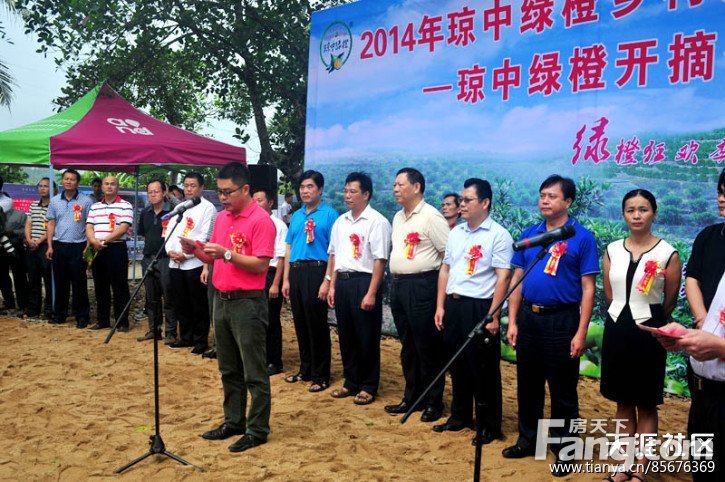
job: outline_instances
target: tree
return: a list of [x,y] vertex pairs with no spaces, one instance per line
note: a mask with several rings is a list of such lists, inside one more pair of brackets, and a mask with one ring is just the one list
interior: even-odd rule
[[[107,80],[133,103],[149,106],[151,113],[172,123],[194,129],[210,115],[231,120],[242,126],[254,121],[261,148],[260,163],[276,165],[287,178],[296,180],[302,172],[306,100],[306,83],[310,17],[313,10],[344,3],[344,0],[146,0],[134,2],[79,0],[72,2],[45,0],[21,0],[27,31],[36,33],[44,53],[57,52],[56,62],[67,66],[69,86],[57,103],[65,106],[102,80]],[[243,139],[246,135],[240,130],[237,135]]]
[[[13,87],[15,86],[15,82],[10,72],[9,66],[0,57],[0,106],[10,107],[13,95]],[[14,13],[14,4],[13,0],[0,0],[0,11],[4,10],[9,13]],[[0,40],[7,40],[7,35],[2,22],[0,22]]]
[[21,167],[10,165],[0,165],[0,175],[3,179],[5,183],[14,183],[21,184],[26,183],[29,177],[28,173],[24,171]]

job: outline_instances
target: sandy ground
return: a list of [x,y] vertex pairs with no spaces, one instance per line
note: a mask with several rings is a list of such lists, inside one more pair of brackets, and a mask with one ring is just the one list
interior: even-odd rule
[[[232,454],[225,449],[231,441],[212,442],[201,439],[199,434],[223,421],[221,384],[215,362],[160,345],[160,368],[161,434],[169,450],[201,468],[203,472],[155,454],[119,476],[124,480],[292,480],[297,481],[382,480],[451,481],[472,480],[474,453],[470,430],[454,433],[436,434],[415,415],[405,425],[383,411],[383,405],[399,401],[403,389],[398,340],[386,339],[382,342],[382,384],[377,402],[361,408],[352,404],[352,398],[337,400],[330,397],[331,390],[311,395],[302,384],[285,384],[282,375],[272,377],[273,402],[271,424],[272,433],[267,444],[241,454]],[[145,332],[145,321],[126,333],[118,333],[108,346],[102,343],[106,333],[11,318],[1,318],[0,327],[0,480],[119,480],[112,470],[147,452],[149,436],[154,433],[152,342],[136,343],[134,339]],[[503,459],[500,450],[516,441],[516,366],[503,362],[502,368],[504,383],[504,439],[483,447],[483,480],[551,481],[547,463],[529,458],[514,461]],[[579,388],[582,418],[611,418],[615,407],[599,395],[597,381],[582,379]],[[685,432],[689,401],[668,397],[660,413],[660,432]],[[284,308],[284,363],[289,373],[297,367],[297,352],[289,312]],[[340,385],[341,369],[337,338],[333,336],[333,388]],[[563,480],[601,480],[601,476],[592,473],[572,475]],[[673,480],[652,474],[649,480]],[[684,474],[677,480],[690,480]]]

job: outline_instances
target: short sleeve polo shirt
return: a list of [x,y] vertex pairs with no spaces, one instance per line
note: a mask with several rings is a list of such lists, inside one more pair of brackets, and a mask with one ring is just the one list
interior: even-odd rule
[[[329,245],[332,228],[339,215],[335,210],[323,200],[313,211],[309,213],[304,205],[293,214],[286,239],[286,244],[290,245],[290,262],[305,261],[328,261],[327,253]],[[311,238],[308,238],[308,230],[311,234]]]
[[[244,210],[237,214],[224,210],[217,215],[212,236],[210,242],[219,244],[236,253],[244,255],[269,258],[273,258],[276,232],[275,226],[268,213],[259,207],[255,202],[251,202]],[[253,273],[238,267],[232,263],[217,259],[214,263],[212,282],[215,288],[220,291],[251,290],[261,290],[265,288],[266,272],[258,273]]]
[[[599,273],[599,258],[596,241],[593,234],[573,219],[569,219],[566,224],[575,227],[576,234],[571,238],[561,243],[566,243],[566,249],[560,260],[555,275],[545,273],[545,268],[552,254],[548,252],[544,257],[532,270],[523,282],[523,298],[532,303],[547,306],[565,304],[580,303],[582,296],[581,276]],[[540,247],[532,247],[515,253],[511,262],[514,267],[525,269],[536,260]],[[526,229],[522,234],[521,239],[532,237],[546,232],[546,223],[542,222]]]

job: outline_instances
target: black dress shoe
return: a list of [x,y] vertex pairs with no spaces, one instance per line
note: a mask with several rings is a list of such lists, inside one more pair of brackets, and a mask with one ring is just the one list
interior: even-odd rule
[[279,365],[274,364],[270,363],[267,367],[267,374],[270,376],[278,374],[282,372],[283,370],[281,366]]
[[209,350],[202,354],[202,358],[215,359],[217,358],[217,353],[215,348],[213,348]]
[[194,344],[190,342],[181,341],[177,341],[168,345],[170,348],[175,349],[185,348],[189,348],[194,346]]
[[122,326],[118,326],[117,331],[122,333],[129,332],[130,328],[128,325],[120,325]]
[[77,322],[76,324],[76,328],[81,329],[83,329],[87,327],[88,326],[88,322]]
[[52,318],[48,320],[48,323],[53,324],[63,324],[67,321],[65,319],[61,320],[56,318]]
[[206,346],[195,346],[191,351],[192,354],[197,355],[201,355],[205,353],[207,351],[208,347]]
[[443,424],[436,425],[432,427],[432,430],[436,432],[442,432],[449,431],[456,432],[464,429],[465,428],[472,428],[472,424],[467,424],[455,421],[451,421],[450,419]]
[[432,422],[436,421],[441,418],[442,414],[442,408],[437,407],[433,406],[428,406],[423,412],[420,419],[423,422]]
[[[481,437],[481,445],[485,445],[489,444],[495,440],[504,438],[502,432],[495,433],[488,430],[484,430]],[[474,447],[476,444],[476,435],[472,439],[471,443]]]
[[[399,404],[393,405],[388,405],[384,406],[384,410],[388,413],[392,415],[408,413],[407,412],[410,408],[413,405],[404,400],[403,399]],[[415,411],[419,411],[423,409],[419,404]]]
[[232,452],[242,452],[249,449],[266,443],[266,440],[263,440],[253,435],[249,434],[245,434],[236,442],[229,446],[229,450]]
[[525,448],[518,445],[514,445],[504,449],[502,452],[503,457],[510,459],[517,459],[532,456],[534,455],[534,450],[529,448]]
[[225,423],[224,423],[217,428],[203,433],[201,437],[208,440],[223,440],[229,438],[233,436],[244,434],[245,430],[243,429],[235,429],[231,427]]
[[97,330],[110,328],[110,326],[109,325],[96,323],[96,324],[90,327],[91,330]]

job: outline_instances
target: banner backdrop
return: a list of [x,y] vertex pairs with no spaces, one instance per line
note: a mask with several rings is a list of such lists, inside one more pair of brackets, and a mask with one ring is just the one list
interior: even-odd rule
[[[398,207],[390,193],[396,170],[406,166],[416,167],[426,176],[426,201],[438,206],[445,191],[459,192],[466,177],[488,178],[494,187],[494,216],[517,237],[523,228],[537,219],[536,204],[539,184],[548,174],[557,173],[577,179],[579,197],[571,213],[596,233],[600,250],[613,240],[627,236],[621,214],[621,195],[636,187],[648,188],[656,195],[660,206],[655,232],[676,246],[686,261],[693,238],[701,228],[717,220],[716,179],[725,159],[725,87],[721,32],[725,15],[725,3],[719,0],[364,0],[313,14],[310,39],[305,168],[319,170],[326,176],[325,197],[341,212],[345,210],[341,192],[346,173],[360,169],[372,174],[375,185],[374,206],[390,219]],[[600,288],[586,355],[582,359],[582,373],[598,377],[603,308]],[[668,391],[684,394],[685,359],[680,355],[671,355],[668,368]],[[674,316],[683,323],[690,323],[684,292]],[[516,354],[507,346],[503,355],[512,360]]]

